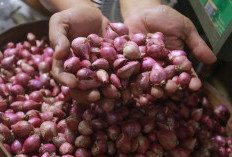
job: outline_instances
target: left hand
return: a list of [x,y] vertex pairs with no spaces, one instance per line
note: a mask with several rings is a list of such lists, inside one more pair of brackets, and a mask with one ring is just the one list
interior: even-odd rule
[[[216,61],[216,57],[204,41],[199,35],[194,25],[189,19],[173,9],[167,6],[163,5],[159,5],[149,8],[144,8],[139,11],[134,12],[129,14],[128,16],[124,17],[124,22],[127,26],[129,30],[130,34],[140,33],[144,33],[144,34],[156,32],[161,32],[166,36],[164,41],[167,48],[171,50],[179,49],[183,49],[186,43],[190,50],[199,61],[208,64],[214,63]],[[201,80],[196,77],[191,80],[189,87],[192,90],[198,90],[201,86]],[[192,69],[193,75],[197,76],[194,70]]]
[[144,33],[144,34],[156,32],[160,32],[164,33],[165,37],[165,44],[167,48],[172,50],[177,49],[183,49],[185,42],[189,48],[196,58],[201,62],[208,64],[214,63],[216,61],[216,57],[204,41],[199,35],[194,25],[189,19],[170,7],[163,5],[158,5],[151,8],[145,8],[139,11],[132,13],[128,16],[124,18],[124,22],[128,27],[131,34],[138,33]]

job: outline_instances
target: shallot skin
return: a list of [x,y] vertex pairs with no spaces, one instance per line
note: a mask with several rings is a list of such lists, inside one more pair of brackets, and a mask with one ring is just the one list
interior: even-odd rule
[[164,70],[158,63],[154,63],[153,68],[152,66],[152,70],[150,76],[150,80],[153,84],[157,85],[158,84],[164,84],[166,80],[166,74]]
[[[19,157],[89,157],[93,156],[102,157],[106,156],[133,157],[166,157],[179,156],[183,157],[194,156],[229,156],[232,152],[232,139],[225,134],[230,127],[230,113],[226,106],[222,105],[214,107],[203,92],[199,91],[201,84],[200,80],[193,71],[192,64],[184,50],[168,50],[165,44],[165,35],[160,32],[145,34],[139,33],[130,35],[127,26],[122,23],[109,23],[103,37],[98,34],[90,34],[85,37],[76,37],[71,43],[69,54],[60,64],[60,75],[54,75],[54,70],[56,65],[52,65],[54,50],[47,44],[48,38],[39,39],[32,33],[27,34],[27,40],[17,43],[9,42],[0,54],[0,140],[10,153]],[[67,74],[76,77],[76,88],[72,88],[58,80]],[[86,99],[87,103],[79,103],[79,98]]]
[[29,136],[25,141],[22,148],[22,151],[26,153],[32,152],[38,149],[40,145],[40,139],[38,135],[31,135],[33,136]]
[[[140,87],[143,93],[136,91],[134,87],[130,89],[132,94],[132,99],[136,101],[138,105],[148,105],[154,103],[157,99],[161,99],[166,97],[170,97],[177,91],[184,89],[196,90],[200,88],[200,84],[199,80],[193,79],[192,70],[192,63],[188,60],[186,52],[182,50],[168,50],[165,46],[165,38],[163,33],[161,32],[150,33],[146,35],[141,33],[133,34],[129,36],[129,32],[127,26],[121,23],[110,23],[106,28],[105,34],[103,38],[100,37],[96,34],[91,34],[87,37],[78,37],[73,40],[71,46],[71,55],[65,60],[64,65],[66,71],[75,74],[78,81],[77,88],[81,90],[99,90],[101,97],[105,97],[117,100],[121,98],[122,96],[120,89],[130,88],[135,82],[136,78],[141,77],[141,72],[149,72],[150,81],[144,87]],[[80,71],[69,71],[67,68],[67,64],[74,68],[80,67]],[[109,91],[107,84],[110,83],[117,88],[116,89]],[[64,95],[59,93],[59,100],[65,100]],[[74,64],[74,58],[78,58],[80,60],[76,60]],[[152,86],[157,86],[152,88],[154,90],[150,90]]]
[[75,54],[79,55],[84,58],[86,59],[90,59],[89,58],[90,47],[87,39],[83,37],[79,37],[73,40],[71,45],[73,49]]

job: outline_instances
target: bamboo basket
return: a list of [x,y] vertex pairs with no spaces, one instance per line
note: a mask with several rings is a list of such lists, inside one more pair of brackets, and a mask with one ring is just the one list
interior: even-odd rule
[[[34,33],[38,38],[48,35],[48,21],[37,21],[37,22],[22,24],[14,27],[0,34],[0,49],[2,49],[4,44],[5,45],[8,42],[12,41],[13,42],[17,42],[25,40],[26,38],[27,33],[30,32]],[[224,104],[228,108],[232,116],[232,107],[229,101],[224,98],[213,86],[206,82],[204,82],[202,88],[202,89],[207,95],[207,97],[209,100],[214,106],[219,106],[217,105]],[[0,141],[0,157],[12,157],[7,151],[4,147]],[[232,128],[229,127],[229,125],[227,125],[227,132],[228,136],[232,136]],[[232,118],[229,119],[228,123],[232,123]]]

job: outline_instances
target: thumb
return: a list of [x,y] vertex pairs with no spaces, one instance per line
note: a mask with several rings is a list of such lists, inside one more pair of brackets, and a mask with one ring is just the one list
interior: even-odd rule
[[66,18],[62,15],[62,11],[61,13],[57,13],[53,15],[50,19],[49,24],[49,35],[50,43],[54,49],[55,51],[54,55],[55,59],[60,60],[62,60],[66,58],[69,54],[70,47],[70,43],[67,37],[67,33],[69,28],[68,22],[65,22]]
[[197,31],[195,27],[192,22],[188,19],[187,18],[187,22],[185,24],[185,41],[188,46],[196,58],[201,62],[208,64],[214,63],[216,61],[216,57],[211,50],[200,36]]

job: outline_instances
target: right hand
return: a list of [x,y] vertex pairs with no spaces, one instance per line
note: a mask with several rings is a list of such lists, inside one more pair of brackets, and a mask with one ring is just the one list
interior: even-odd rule
[[70,50],[70,42],[77,37],[83,36],[87,36],[92,33],[99,34],[101,37],[104,33],[104,31],[107,26],[109,22],[107,18],[103,16],[101,12],[96,7],[83,4],[74,7],[54,14],[51,18],[49,22],[49,37],[51,46],[54,48],[55,52],[53,57],[52,72],[53,77],[60,83],[71,88],[70,93],[72,98],[77,100],[80,103],[85,104],[90,103],[88,98],[92,96],[91,95],[92,90],[88,91],[83,91],[76,88],[78,81],[74,74],[68,73],[64,71],[63,64],[65,59],[69,56]]

